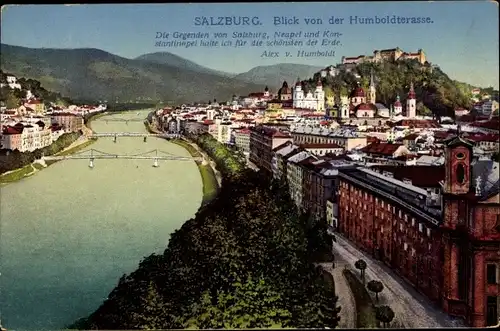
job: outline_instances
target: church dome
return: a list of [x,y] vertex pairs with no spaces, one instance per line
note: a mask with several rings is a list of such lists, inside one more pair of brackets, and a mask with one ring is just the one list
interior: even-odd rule
[[355,89],[352,94],[351,97],[363,97],[363,98],[365,97],[365,93],[363,89],[364,88],[359,87]]
[[394,107],[402,107],[402,105],[400,101],[400,97],[398,96],[397,95],[397,99],[395,103],[394,102]]

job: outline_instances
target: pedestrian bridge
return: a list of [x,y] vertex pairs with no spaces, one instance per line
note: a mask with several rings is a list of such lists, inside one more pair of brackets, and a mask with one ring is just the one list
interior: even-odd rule
[[88,159],[90,168],[94,168],[94,160],[99,159],[149,159],[154,161],[153,167],[158,167],[161,160],[168,161],[193,161],[202,162],[202,164],[208,164],[208,161],[203,157],[180,156],[176,155],[156,149],[151,151],[135,154],[128,154],[122,155],[109,153],[93,149],[76,153],[71,155],[51,156],[43,156],[41,160],[48,161],[55,161],[73,159]]
[[106,123],[111,122],[126,122],[124,123],[133,122],[143,122],[147,119],[145,118],[132,118],[128,119],[120,118],[103,118],[99,120],[101,121],[105,121]]
[[152,137],[157,137],[171,139],[180,139],[182,135],[178,134],[169,134],[165,133],[157,134],[152,133],[132,132],[100,132],[98,133],[92,133],[91,137],[89,138],[108,137],[113,137],[116,142],[116,137],[145,137],[143,138]]

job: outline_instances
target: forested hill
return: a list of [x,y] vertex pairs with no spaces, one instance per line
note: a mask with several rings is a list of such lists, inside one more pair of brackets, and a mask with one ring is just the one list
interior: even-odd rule
[[[43,87],[39,81],[37,80],[21,77],[16,80],[21,85],[21,89],[11,89],[6,85],[1,87],[0,94],[0,103],[7,108],[15,108],[20,105],[21,99],[25,98],[28,90],[36,97],[41,99],[47,103],[52,103],[63,106],[71,104],[72,100],[66,97],[64,97],[59,93],[50,91]],[[0,70],[0,82],[3,84],[7,84],[7,74]]]
[[[345,92],[349,93],[356,87],[359,82],[366,92],[370,82],[370,76],[373,72],[376,88],[376,101],[382,103],[388,107],[395,102],[398,95],[403,103],[405,102],[411,82],[413,82],[417,98],[417,111],[424,113],[430,109],[437,116],[453,116],[455,108],[461,107],[469,109],[471,105],[471,92],[467,84],[459,83],[451,79],[438,67],[423,66],[415,60],[407,60],[403,61],[375,63],[363,63],[358,65],[349,73],[342,71],[335,77],[329,76],[321,79],[327,95],[331,93]],[[310,79],[304,82],[307,88],[313,88],[320,77],[319,72]],[[361,76],[360,80],[355,77],[356,73]]]

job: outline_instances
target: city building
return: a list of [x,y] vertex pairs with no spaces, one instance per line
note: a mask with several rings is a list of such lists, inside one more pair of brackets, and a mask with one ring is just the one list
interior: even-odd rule
[[52,115],[52,123],[56,123],[62,125],[66,132],[76,132],[80,130],[82,130],[83,124],[84,122],[83,117],[76,115],[72,113],[56,113]]
[[300,80],[298,80],[295,86],[293,93],[293,108],[311,109],[322,113],[325,109],[325,94],[323,90],[321,81],[318,80],[316,88],[314,92],[310,91],[305,92],[302,88],[302,84]]
[[369,56],[361,55],[357,57],[342,57],[341,61],[343,65],[348,64],[356,64],[366,62],[374,62],[393,61],[413,59],[416,59],[419,63],[424,64],[427,62],[426,56],[423,50],[419,49],[416,53],[410,53],[403,51],[399,47],[392,49],[376,50],[373,52],[373,56]]
[[243,128],[243,129],[234,130],[233,132],[234,136],[234,140],[236,147],[244,153],[250,153],[250,135],[251,131],[247,128]]
[[293,139],[288,132],[269,126],[260,125],[251,128],[250,139],[250,155],[249,160],[262,170],[266,171],[267,173],[272,174],[272,167],[273,149],[283,144],[288,141],[293,141]]
[[284,181],[286,181],[287,173],[287,163],[289,158],[294,155],[304,150],[300,149],[300,148],[291,141],[288,141],[283,144],[277,147],[273,150],[272,166],[273,178]]
[[[441,190],[434,190],[436,177],[423,188],[417,186],[418,179],[404,179],[412,175],[400,174],[398,179],[389,171],[362,168],[352,169],[339,170],[338,230],[359,247],[392,268],[404,279],[451,315],[463,317],[470,326],[479,327],[498,324],[500,291],[499,278],[500,257],[498,248],[500,241],[500,211],[498,163],[490,160],[472,160],[472,144],[458,136],[446,141],[445,152],[445,176],[440,181]],[[430,172],[420,168],[419,172],[423,178]]]
[[320,143],[316,144],[300,144],[300,147],[309,152],[317,156],[322,156],[328,154],[333,154],[338,155],[343,153],[344,149],[340,146],[338,144],[332,143]]
[[296,126],[290,129],[295,144],[336,144],[343,148],[346,151],[350,151],[355,148],[360,148],[367,145],[367,138],[350,129],[339,128],[331,130],[327,128],[316,128],[305,126]]

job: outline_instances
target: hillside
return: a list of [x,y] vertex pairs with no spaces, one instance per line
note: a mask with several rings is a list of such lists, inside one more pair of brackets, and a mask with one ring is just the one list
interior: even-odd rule
[[307,65],[297,64],[282,63],[280,64],[265,66],[260,66],[253,68],[247,72],[236,75],[234,78],[245,81],[252,82],[259,84],[267,84],[270,88],[275,89],[280,88],[284,80],[290,84],[300,78],[310,77],[316,73],[323,69],[323,67]]
[[89,99],[125,102],[138,100],[143,101],[156,100],[180,102],[199,101],[206,101],[216,98],[220,100],[228,100],[233,94],[244,95],[253,92],[263,90],[263,86],[213,74],[203,73],[174,66],[133,59],[126,59],[98,49],[35,49],[1,44],[1,67],[3,71],[22,77],[35,79],[41,82],[47,89],[59,92],[74,99]]
[[154,53],[150,53],[142,55],[134,59],[138,60],[154,63],[167,65],[179,68],[198,72],[203,73],[219,75],[225,77],[233,77],[236,75],[234,74],[211,69],[200,65],[196,63],[171,53],[167,52],[158,52]]
[[[367,92],[372,72],[375,80],[377,102],[382,103],[388,107],[395,102],[398,94],[404,105],[411,83],[413,82],[417,100],[417,113],[429,115],[432,113],[438,116],[454,116],[454,109],[461,107],[469,109],[471,105],[470,94],[466,88],[466,84],[459,83],[451,79],[438,67],[424,67],[414,60],[377,63],[367,63],[359,64],[353,71],[349,73],[342,70],[337,76],[322,78],[322,82],[327,92],[337,94],[341,91],[345,93],[353,90],[359,83]],[[314,88],[320,76],[316,73],[312,78],[304,82],[306,89]],[[356,79],[355,74],[356,73],[362,78]]]
[[22,99],[26,98],[27,94],[27,90],[31,92],[33,96],[43,99],[46,103],[53,103],[61,106],[65,106],[74,102],[72,100],[63,96],[59,93],[49,91],[42,86],[39,81],[31,79],[26,79],[23,77],[18,77],[17,82],[21,85],[21,89],[12,89],[7,86],[7,75],[0,69],[0,83],[6,84],[0,88],[0,105],[10,108],[15,108],[19,106]]

